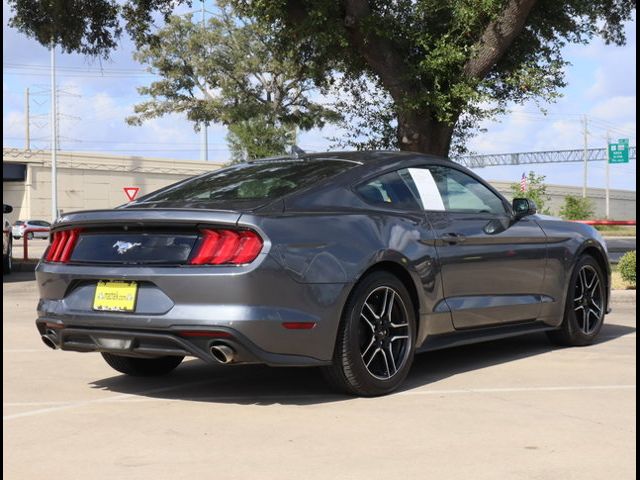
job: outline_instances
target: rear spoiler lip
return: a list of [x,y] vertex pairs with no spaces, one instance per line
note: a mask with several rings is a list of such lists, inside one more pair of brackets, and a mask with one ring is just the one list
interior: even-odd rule
[[199,210],[174,208],[158,209],[140,208],[142,209],[128,208],[126,209],[104,210],[92,210],[73,212],[61,215],[51,227],[51,231],[70,226],[103,225],[186,225],[213,224],[236,225],[243,212],[222,210]]

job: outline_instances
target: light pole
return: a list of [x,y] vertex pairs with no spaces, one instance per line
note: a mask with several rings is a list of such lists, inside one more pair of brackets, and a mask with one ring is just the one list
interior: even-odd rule
[[50,47],[51,59],[51,145],[51,178],[52,200],[51,211],[52,221],[55,221],[58,215],[57,194],[57,138],[58,134],[57,129],[57,90],[56,83],[55,60],[55,44],[52,40]]
[[[206,122],[203,122],[202,127],[202,144],[201,161],[208,161],[208,131]],[[201,11],[202,15],[201,23],[203,32],[204,32],[206,28],[206,24],[205,15],[206,15],[205,2],[206,1],[202,0],[202,7]],[[206,81],[205,83],[205,89],[206,87]],[[205,97],[206,100],[206,94]]]
[[25,111],[25,150],[28,151],[30,150],[30,97],[29,88],[26,88],[25,93],[25,103],[24,107]]
[[608,219],[610,218],[610,163],[611,159],[610,146],[610,133],[611,132],[607,131],[606,146],[607,150],[606,161],[606,181],[605,204],[605,218]]
[[588,117],[584,114],[583,121],[583,133],[584,137],[583,156],[583,182],[582,197],[585,198],[587,197],[588,168]]

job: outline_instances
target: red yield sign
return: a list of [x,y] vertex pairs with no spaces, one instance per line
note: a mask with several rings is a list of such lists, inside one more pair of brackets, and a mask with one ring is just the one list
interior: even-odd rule
[[139,187],[124,187],[123,189],[125,194],[129,200],[129,201],[133,201],[136,197],[139,191]]

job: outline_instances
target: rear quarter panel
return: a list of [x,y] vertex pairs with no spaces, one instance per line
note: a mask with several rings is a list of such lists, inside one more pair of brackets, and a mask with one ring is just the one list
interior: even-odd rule
[[239,223],[253,224],[265,232],[271,243],[270,255],[295,282],[317,285],[318,295],[326,294],[328,290],[321,288],[321,284],[345,284],[351,289],[369,269],[384,262],[391,262],[404,268],[411,277],[419,303],[420,322],[417,344],[421,344],[427,334],[436,331],[448,331],[452,329],[450,313],[434,313],[434,308],[443,295],[433,233],[426,223],[422,213],[369,211],[344,211],[292,213],[276,217],[242,216]]

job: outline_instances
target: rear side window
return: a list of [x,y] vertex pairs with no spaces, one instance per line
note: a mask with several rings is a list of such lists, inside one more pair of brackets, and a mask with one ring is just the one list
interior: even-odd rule
[[285,161],[245,164],[227,168],[174,185],[140,198],[139,202],[205,201],[220,200],[248,200],[275,199],[336,175],[354,166],[354,163],[336,160],[293,160]]
[[455,169],[439,166],[432,166],[403,169],[385,174],[357,187],[358,194],[367,202],[374,205],[383,206],[406,210],[413,210],[444,211],[466,213],[488,213],[500,215],[504,215],[506,210],[502,200],[483,184],[472,177]]
[[360,197],[368,203],[373,205],[406,210],[419,210],[420,206],[417,201],[415,195],[411,190],[413,186],[412,182],[407,182],[408,179],[405,174],[406,170],[400,170],[391,172],[380,176],[364,184],[357,186],[356,190]]
[[[432,184],[436,187],[442,202],[436,202],[436,207],[429,208],[427,201],[425,206],[426,210],[442,210],[465,213],[487,213],[499,215],[506,214],[505,206],[500,198],[482,183],[470,176],[456,169],[440,166],[432,166],[427,169],[418,169],[424,172],[429,172],[429,176],[433,179]],[[430,204],[433,205],[433,199]]]

